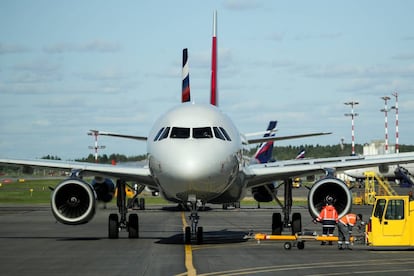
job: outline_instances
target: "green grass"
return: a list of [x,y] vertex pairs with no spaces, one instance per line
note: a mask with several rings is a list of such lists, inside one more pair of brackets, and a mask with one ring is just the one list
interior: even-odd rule
[[[7,203],[34,204],[49,204],[50,202],[51,191],[49,187],[54,187],[62,181],[58,179],[42,179],[40,180],[26,180],[22,182],[15,181],[11,183],[2,183],[0,190],[0,204]],[[154,197],[144,193],[142,197],[145,197],[146,204],[168,204],[170,203],[161,197]],[[240,203],[247,206],[257,205],[257,202],[251,198],[246,198]],[[300,199],[294,201],[294,205],[306,205],[306,200]],[[275,202],[270,202],[268,203],[261,203],[261,206],[275,206]],[[111,204],[115,204],[116,200],[112,200]]]
[[50,199],[51,191],[48,186],[55,187],[59,180],[26,180],[25,182],[21,182],[3,183],[0,188],[0,203],[21,203],[28,204],[49,203]]

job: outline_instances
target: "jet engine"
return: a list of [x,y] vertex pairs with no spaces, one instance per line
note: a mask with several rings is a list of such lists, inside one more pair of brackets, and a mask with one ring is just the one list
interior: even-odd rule
[[351,211],[352,205],[352,194],[349,189],[347,185],[341,180],[337,178],[328,177],[320,180],[314,183],[309,192],[308,197],[308,205],[311,216],[315,218],[319,216],[320,211],[325,204],[325,199],[328,195],[333,197],[335,201],[334,206],[338,213],[339,217],[343,216]]
[[107,178],[100,177],[96,176],[93,180],[91,184],[96,193],[97,199],[99,201],[105,202],[106,203],[111,201],[114,195],[115,191],[115,185],[111,179]]
[[259,202],[269,202],[273,200],[273,196],[268,192],[274,190],[274,185],[272,184],[267,184],[265,185],[269,188],[268,189],[264,186],[255,187],[251,189],[252,194],[255,200]]
[[52,194],[51,203],[52,212],[56,219],[63,224],[76,225],[87,223],[94,217],[97,196],[93,186],[78,178],[69,178],[60,183],[54,190]]

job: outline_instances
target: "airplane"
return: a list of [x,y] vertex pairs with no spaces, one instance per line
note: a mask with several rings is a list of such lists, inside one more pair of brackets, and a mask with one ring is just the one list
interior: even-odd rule
[[[128,180],[158,191],[168,201],[186,205],[190,208],[190,226],[186,227],[184,233],[184,241],[187,245],[193,241],[203,243],[203,227],[198,225],[199,221],[198,209],[205,204],[227,204],[241,202],[247,190],[264,186],[275,181],[284,181],[283,219],[281,213],[275,212],[272,216],[272,233],[280,234],[284,228],[290,228],[293,233],[301,232],[302,222],[300,213],[291,214],[292,200],[292,176],[307,175],[323,172],[331,172],[326,177],[314,183],[309,191],[308,200],[309,212],[312,217],[317,217],[327,195],[335,197],[335,206],[341,217],[351,210],[352,202],[352,195],[346,184],[333,176],[332,171],[336,169],[340,170],[376,166],[384,164],[401,164],[414,162],[414,152],[373,156],[358,156],[315,159],[303,159],[254,164],[244,157],[244,149],[250,144],[295,138],[323,135],[328,133],[312,133],[301,135],[256,137],[241,134],[231,119],[218,108],[217,93],[217,12],[213,17],[212,59],[210,102],[206,104],[190,102],[190,97],[183,97],[182,102],[159,117],[147,136],[139,136],[105,132],[98,133],[103,135],[146,141],[148,156],[148,165],[139,167],[49,160],[29,160],[0,158],[0,164],[66,169],[72,171],[70,177],[64,180],[53,189],[51,197],[51,206],[52,212],[57,221],[69,225],[87,224],[94,217],[97,202],[110,200],[116,187],[118,191],[116,198],[118,212],[109,214],[108,225],[108,238],[118,239],[120,231],[127,231],[129,239],[139,238],[139,220],[137,212],[129,214],[124,190]],[[90,184],[84,180],[85,175],[96,177]],[[259,191],[266,200],[269,191],[263,189]],[[114,184],[111,179],[116,179]]]
[[400,185],[405,185],[410,182],[410,187],[413,183],[414,171],[414,164],[407,164],[403,166],[397,165],[387,165],[374,167],[362,168],[353,169],[344,171],[345,174],[358,180],[365,179],[366,177],[364,173],[368,171],[371,171],[388,179],[393,180],[400,183]]

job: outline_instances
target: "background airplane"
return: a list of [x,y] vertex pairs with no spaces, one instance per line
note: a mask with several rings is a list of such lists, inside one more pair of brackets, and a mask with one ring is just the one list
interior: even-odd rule
[[[267,199],[268,189],[260,189],[275,181],[284,181],[284,188],[282,214],[277,212],[272,215],[272,233],[280,233],[286,227],[290,227],[293,233],[301,232],[302,225],[300,213],[291,214],[292,200],[292,176],[310,175],[335,169],[346,169],[375,166],[382,164],[400,164],[414,162],[414,152],[376,156],[339,157],[318,159],[304,159],[258,164],[251,164],[244,156],[246,145],[277,140],[327,134],[317,133],[284,137],[267,136],[254,138],[253,136],[241,134],[231,119],[217,107],[217,24],[215,12],[213,24],[212,61],[210,104],[198,104],[185,101],[159,117],[147,136],[138,136],[101,132],[105,135],[147,141],[148,166],[139,167],[102,165],[98,164],[44,160],[27,160],[0,158],[0,164],[7,164],[65,169],[72,170],[71,176],[56,186],[52,193],[51,200],[52,213],[59,222],[71,225],[85,224],[94,217],[97,201],[108,201],[112,199],[114,188],[118,189],[116,200],[119,213],[109,214],[108,229],[108,238],[118,238],[120,230],[126,230],[130,238],[139,238],[139,222],[137,213],[128,214],[125,192],[126,181],[132,181],[159,191],[161,195],[169,201],[187,205],[191,211],[190,217],[191,225],[185,228],[185,242],[189,243],[194,239],[200,244],[203,240],[203,228],[199,225],[198,208],[206,203],[227,204],[238,202],[245,196],[247,190],[258,188],[257,195]],[[330,195],[336,198],[335,206],[341,216],[349,212],[352,205],[352,195],[345,183],[329,174],[327,177],[314,183],[309,192],[308,203],[311,216],[317,216],[326,196]],[[91,183],[84,181],[83,176],[94,176],[95,180]],[[116,179],[115,185],[110,179]]]

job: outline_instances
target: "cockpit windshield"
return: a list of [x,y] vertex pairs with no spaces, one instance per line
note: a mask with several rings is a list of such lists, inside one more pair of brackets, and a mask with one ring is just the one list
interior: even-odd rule
[[197,139],[201,139],[216,138],[225,141],[231,141],[231,138],[223,127],[216,126],[212,127],[207,126],[205,127],[190,128],[180,127],[163,127],[159,130],[154,138],[154,141],[160,141],[167,138],[176,139],[191,139],[189,138]]

